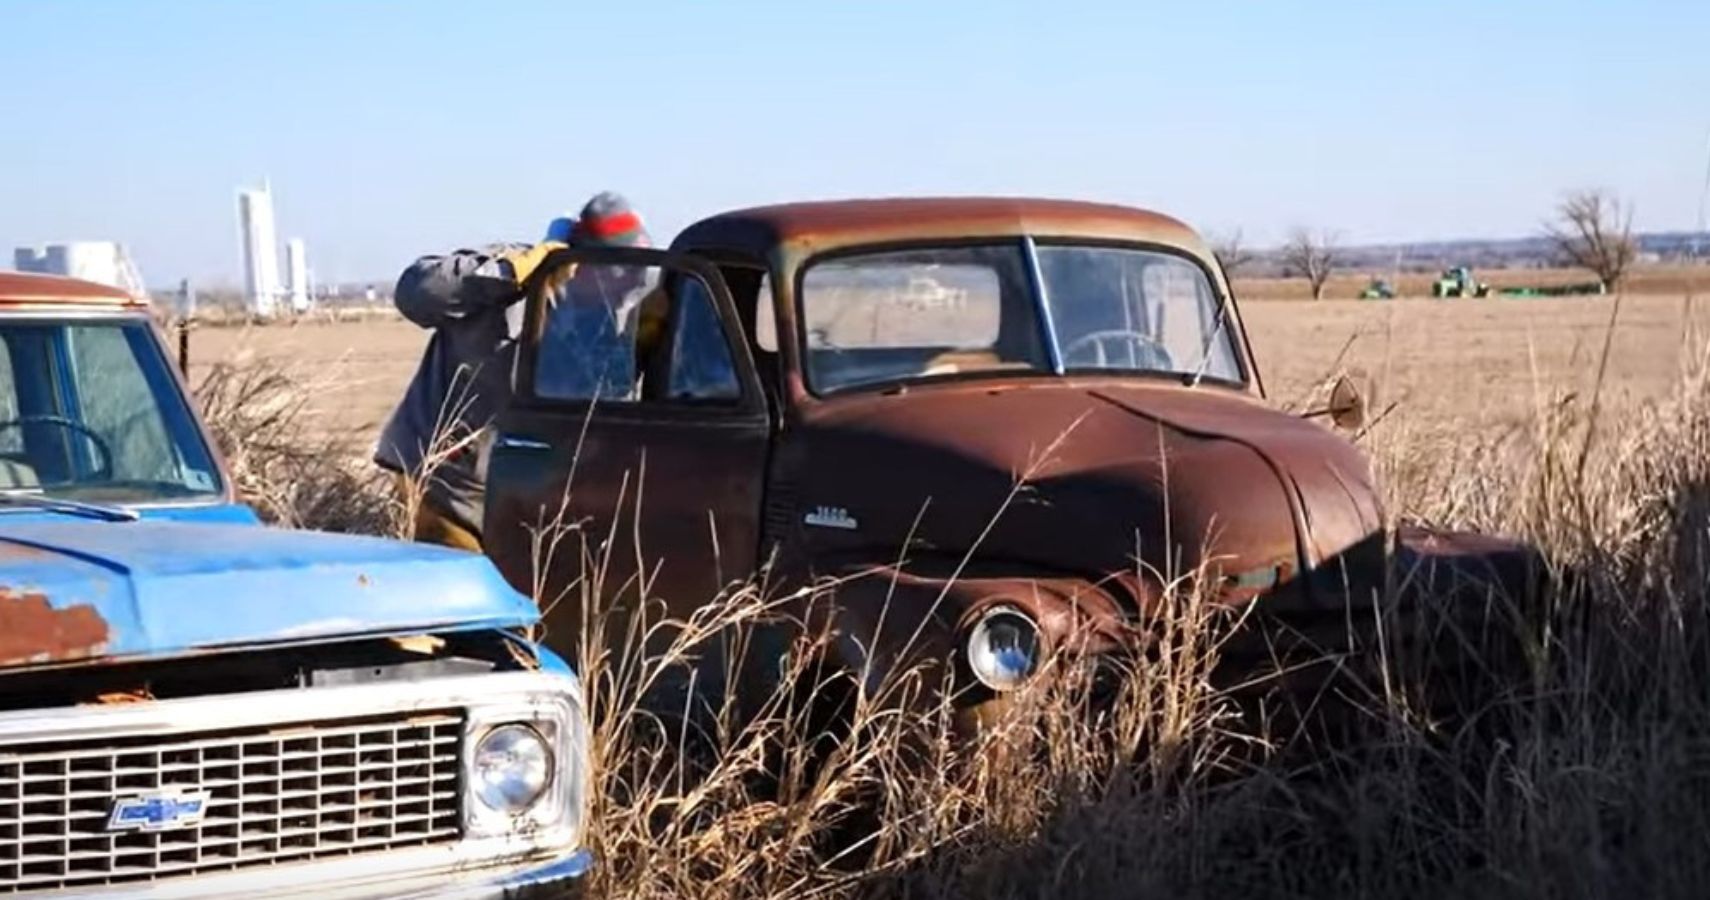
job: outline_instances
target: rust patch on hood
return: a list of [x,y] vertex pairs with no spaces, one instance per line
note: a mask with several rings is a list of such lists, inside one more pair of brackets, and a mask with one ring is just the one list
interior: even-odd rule
[[105,653],[110,639],[109,625],[91,604],[79,604],[56,609],[41,592],[22,592],[0,587],[0,666],[66,661],[96,657]]

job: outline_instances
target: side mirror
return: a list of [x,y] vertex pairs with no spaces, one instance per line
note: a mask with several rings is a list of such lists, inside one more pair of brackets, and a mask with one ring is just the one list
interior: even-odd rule
[[[1338,428],[1349,431],[1357,431],[1367,424],[1372,399],[1369,381],[1360,374],[1343,373],[1337,376],[1331,388],[1327,411],[1333,424]],[[1367,389],[1363,390],[1359,381],[1367,381]]]
[[1363,372],[1355,371],[1338,374],[1332,383],[1327,406],[1301,413],[1301,417],[1310,418],[1328,416],[1336,428],[1348,431],[1357,431],[1367,426],[1376,386]]

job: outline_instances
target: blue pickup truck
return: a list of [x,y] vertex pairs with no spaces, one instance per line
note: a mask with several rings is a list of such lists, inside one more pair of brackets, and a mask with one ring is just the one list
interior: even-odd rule
[[229,476],[142,301],[101,285],[56,277],[0,273],[0,895],[27,897],[393,897],[575,895],[593,864],[583,838],[590,783],[586,714],[579,680],[566,662],[524,636],[539,619],[533,602],[509,587],[482,555],[406,542],[265,527],[233,494]]

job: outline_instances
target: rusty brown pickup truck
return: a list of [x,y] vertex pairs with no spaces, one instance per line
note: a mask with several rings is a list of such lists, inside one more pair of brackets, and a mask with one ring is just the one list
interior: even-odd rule
[[[910,652],[947,661],[966,687],[956,702],[975,721],[1033,675],[1042,652],[1075,639],[1095,652],[1137,640],[1147,610],[1171,575],[1202,571],[1222,601],[1259,604],[1271,621],[1330,658],[1352,651],[1395,563],[1486,585],[1517,577],[1530,555],[1507,540],[1391,528],[1364,455],[1324,419],[1358,420],[1361,399],[1344,384],[1328,408],[1292,415],[1270,405],[1226,276],[1198,234],[1174,218],[1135,208],[1041,199],[923,198],[799,203],[727,212],[691,224],[666,250],[578,249],[549,256],[531,284],[517,402],[502,417],[492,446],[485,529],[489,554],[519,589],[551,594],[587,572],[588,555],[606,551],[605,589],[634,592],[637,575],[678,616],[763,568],[777,589],[841,579],[834,615],[846,639],[826,651],[833,671],[880,672]],[[580,604],[560,601],[547,614],[547,643],[571,651],[581,622]],[[572,521],[587,540],[542,559],[542,523]]]

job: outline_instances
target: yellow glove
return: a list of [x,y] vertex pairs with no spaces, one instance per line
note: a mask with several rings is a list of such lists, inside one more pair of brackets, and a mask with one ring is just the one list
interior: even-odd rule
[[553,251],[566,248],[567,244],[555,241],[544,241],[528,247],[504,253],[500,258],[510,266],[515,281],[520,284],[526,281],[545,257]]
[[636,342],[638,350],[644,354],[650,354],[656,351],[661,343],[669,312],[669,300],[662,290],[656,289],[643,299],[638,311]]

